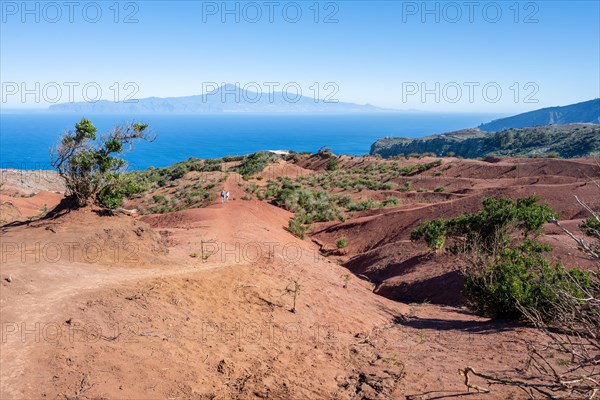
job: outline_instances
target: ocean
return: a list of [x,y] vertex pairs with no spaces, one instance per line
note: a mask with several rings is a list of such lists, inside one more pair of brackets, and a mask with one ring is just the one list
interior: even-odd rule
[[[122,115],[86,115],[102,133],[121,123],[135,121],[148,123],[158,138],[152,143],[139,142],[133,152],[124,154],[131,170],[166,166],[192,157],[203,158],[215,158],[227,155],[241,155],[263,150],[289,150],[314,152],[323,147],[327,147],[337,154],[363,155],[369,152],[371,144],[379,138],[393,136],[416,137],[473,127],[501,116],[496,114],[442,114],[416,113],[321,115],[246,115],[242,114],[196,115],[148,115],[129,118]],[[82,116],[74,114],[26,113],[5,114],[0,115],[0,167],[22,169],[50,169],[49,151],[63,132],[73,129],[75,124]]]

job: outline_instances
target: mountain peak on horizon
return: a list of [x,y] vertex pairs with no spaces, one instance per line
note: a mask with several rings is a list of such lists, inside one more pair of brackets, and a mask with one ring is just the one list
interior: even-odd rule
[[[302,95],[301,88],[298,93],[291,93],[284,91],[276,91],[276,86],[270,91],[263,91],[258,84],[242,87],[238,84],[228,83],[223,83],[219,85],[215,84],[208,87],[204,85],[200,94],[188,96],[162,98],[158,97],[151,97],[123,102],[114,102],[102,100],[93,103],[87,102],[63,103],[49,106],[49,112],[107,114],[191,114],[242,113],[319,113],[323,114],[395,112],[400,110],[383,109],[369,104],[364,105],[347,102],[341,102],[335,99],[325,100]],[[250,89],[260,89],[255,91]]]

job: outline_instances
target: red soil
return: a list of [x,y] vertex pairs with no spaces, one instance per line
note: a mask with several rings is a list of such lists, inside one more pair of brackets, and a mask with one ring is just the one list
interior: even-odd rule
[[[219,200],[205,208],[138,217],[101,215],[95,209],[85,209],[29,223],[13,223],[1,228],[2,254],[0,307],[2,327],[0,397],[81,399],[130,398],[240,399],[253,398],[428,399],[458,396],[495,399],[522,398],[522,391],[495,385],[491,394],[469,394],[457,369],[468,366],[490,372],[520,367],[526,356],[523,340],[538,335],[530,328],[480,318],[461,307],[459,266],[444,255],[429,255],[423,244],[408,241],[410,232],[420,221],[440,215],[451,216],[478,209],[483,197],[536,194],[549,202],[572,228],[583,215],[573,201],[575,194],[597,205],[600,200],[586,180],[595,173],[591,160],[504,160],[493,163],[447,159],[443,176],[411,176],[412,185],[448,185],[443,193],[393,193],[403,200],[398,207],[361,213],[345,222],[323,224],[311,239],[300,240],[285,230],[291,214],[268,203],[242,199],[241,177],[231,173],[222,187],[232,193],[232,200],[222,205]],[[549,228],[545,239],[558,248],[562,262],[586,264],[560,232]],[[350,242],[340,266],[335,257],[321,257],[319,250],[335,250],[335,241],[344,235]],[[377,162],[374,158],[344,158],[341,164]],[[292,313],[294,281],[301,285]],[[289,170],[280,164],[272,170],[283,174]],[[27,216],[27,203],[14,203]],[[509,176],[516,163],[519,177]],[[343,288],[349,268],[354,274]],[[83,251],[100,249],[100,254]]]

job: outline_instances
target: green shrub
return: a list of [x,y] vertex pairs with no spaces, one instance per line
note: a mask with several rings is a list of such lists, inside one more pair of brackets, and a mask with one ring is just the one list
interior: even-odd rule
[[305,225],[294,217],[288,222],[288,231],[290,232],[301,239],[305,239],[305,233],[309,228],[310,227]]
[[343,215],[342,211],[336,204],[336,196],[331,195],[325,191],[315,191],[306,189],[302,189],[300,184],[285,180],[280,188],[276,188],[272,184],[267,186],[267,195],[273,195],[276,204],[296,214],[296,218],[304,223],[321,222],[325,222],[337,219],[343,220]]
[[165,195],[155,194],[157,195],[153,195],[152,198],[153,202],[160,204],[168,202],[168,200],[166,196]]
[[443,248],[447,236],[453,237],[455,243],[450,249],[451,253],[463,256],[468,261],[462,272],[465,279],[464,294],[469,306],[487,316],[517,318],[523,317],[523,310],[534,312],[546,322],[559,317],[560,293],[572,298],[579,299],[591,283],[588,273],[575,269],[567,271],[560,265],[551,266],[544,254],[552,249],[549,245],[536,242],[533,238],[538,235],[544,223],[556,216],[546,203],[540,205],[534,196],[514,200],[506,198],[498,199],[490,198],[484,200],[482,210],[476,213],[465,214],[449,220],[440,218],[422,223],[411,234],[411,240],[424,239],[429,247],[436,250]]
[[245,180],[263,171],[266,166],[276,158],[275,154],[270,152],[256,152],[248,155],[244,157],[239,167],[235,168],[235,169]]
[[98,201],[104,206],[110,209],[115,209],[121,206],[126,198],[130,198],[147,190],[148,186],[146,183],[138,180],[132,175],[118,173],[120,174],[107,174],[105,178],[105,185],[98,191]]
[[135,171],[131,173],[133,175],[139,180],[145,181],[151,183],[156,183],[157,187],[162,187],[166,186],[168,182],[180,179],[185,176],[188,172],[194,171],[199,172],[205,172],[222,171],[222,161],[218,159],[206,160],[203,162],[199,159],[191,157],[186,161],[180,162],[164,168],[153,168],[151,167],[146,170],[140,171]]
[[397,189],[400,192],[407,192],[411,191],[411,184],[409,181],[405,181],[403,185]]
[[331,157],[330,157],[327,163],[326,169],[329,171],[333,171],[338,170],[339,166],[338,165],[338,158],[334,156],[333,156]]
[[258,189],[258,185],[254,183],[251,183],[246,186],[245,191],[248,193],[256,193],[256,192]]
[[490,254],[494,253],[499,249],[505,249],[512,240],[511,232],[519,229],[525,237],[538,234],[544,224],[555,214],[546,203],[539,204],[536,196],[521,198],[515,201],[509,198],[488,198],[483,201],[483,209],[477,213],[464,214],[456,218],[449,220],[439,219],[422,223],[411,235],[414,241],[424,237],[428,224],[436,224],[435,230],[441,230],[440,235],[462,238],[465,250],[469,250],[476,246],[483,249]]
[[170,171],[169,175],[170,179],[170,180],[174,180],[182,178],[189,170],[188,166],[181,164],[176,164]]
[[357,203],[352,203],[347,206],[347,210],[350,211],[363,211],[377,207],[375,203],[371,198],[364,200]]
[[343,237],[336,241],[336,247],[339,249],[345,248],[348,244],[348,239],[344,237]]
[[101,204],[109,209],[115,209],[119,207],[123,204],[124,200],[123,194],[118,190],[113,190],[113,188],[103,187],[98,194],[98,200]]
[[439,251],[444,247],[446,240],[448,221],[442,218],[438,218],[421,224],[411,233],[411,240],[415,241],[423,238],[429,248],[435,251]]
[[222,158],[223,162],[225,162],[239,161],[243,160],[244,156],[225,156]]
[[398,205],[399,201],[397,198],[393,197],[388,197],[381,202],[382,207],[394,206]]
[[209,172],[222,171],[222,164],[221,160],[217,159],[210,159],[205,161],[203,167],[202,165],[201,171],[205,172]]
[[582,288],[588,287],[591,282],[586,272],[574,269],[569,271],[565,270],[560,264],[553,266],[545,259],[543,253],[551,250],[550,246],[527,239],[516,248],[505,249],[482,273],[465,275],[465,281],[464,294],[470,307],[489,317],[518,318],[522,316],[522,309],[535,310],[543,320],[550,321],[555,317],[559,303],[558,292],[565,293],[576,298],[582,298],[583,293]]
[[588,217],[581,225],[580,223],[580,228],[584,234],[591,237],[595,237],[596,239],[600,239],[600,220],[599,220],[594,217]]
[[159,206],[154,206],[149,208],[148,211],[151,213],[161,214],[166,213],[173,211],[171,207],[167,205],[157,205]]
[[352,200],[350,196],[340,196],[337,200],[337,204],[342,207],[345,207],[349,205],[352,201]]

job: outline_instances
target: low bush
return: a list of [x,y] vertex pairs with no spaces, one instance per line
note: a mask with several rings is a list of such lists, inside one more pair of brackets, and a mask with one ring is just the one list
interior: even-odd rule
[[535,196],[514,200],[506,198],[498,199],[492,198],[484,200],[482,210],[476,213],[465,214],[449,220],[440,218],[422,223],[411,234],[411,240],[424,239],[430,249],[438,251],[444,248],[447,236],[453,239],[453,244],[449,249],[450,253],[462,257],[465,262],[462,272],[465,278],[464,295],[470,307],[486,316],[497,317],[522,318],[524,314],[534,312],[543,320],[551,320],[560,314],[559,292],[571,298],[580,298],[590,285],[589,275],[583,271],[575,269],[567,270],[559,264],[552,266],[544,256],[552,247],[535,241],[544,223],[555,218],[555,214],[546,203],[540,204]]
[[294,217],[288,222],[288,231],[292,233],[294,235],[301,239],[305,239],[305,233],[309,228],[310,227],[305,225]]
[[338,165],[338,158],[335,156],[331,156],[328,161],[327,164],[326,169],[329,171],[333,171],[338,170],[339,166]]
[[448,221],[442,218],[438,218],[421,224],[411,233],[411,240],[415,241],[423,238],[430,249],[436,251],[441,250],[444,246],[446,241]]
[[411,184],[409,181],[405,181],[402,186],[396,189],[400,192],[408,192],[412,190]]
[[376,206],[376,204],[372,199],[368,198],[370,199],[363,200],[357,203],[352,203],[347,206],[347,210],[350,211],[363,211],[377,207]]
[[113,174],[106,177],[104,186],[99,190],[98,199],[101,204],[110,209],[115,209],[121,206],[124,202],[125,198],[131,198],[147,190],[149,185],[145,182],[134,179],[131,175],[125,174]]
[[248,155],[244,157],[240,165],[233,170],[235,170],[246,179],[247,179],[263,171],[266,166],[276,158],[275,154],[270,152],[256,152]]
[[343,237],[336,241],[336,247],[339,249],[345,248],[348,244],[348,239],[344,237]]
[[399,200],[397,198],[393,197],[388,197],[381,202],[381,206],[384,207],[395,206],[399,204]]
[[575,269],[567,271],[559,264],[551,266],[549,261],[544,258],[544,253],[551,250],[550,246],[527,239],[515,248],[508,248],[501,252],[486,268],[475,273],[466,274],[465,279],[464,294],[470,307],[483,314],[491,317],[512,318],[521,318],[523,309],[534,310],[544,321],[552,321],[557,315],[559,300],[558,293],[564,293],[574,298],[582,298],[584,291],[590,284],[590,280],[586,272]]

